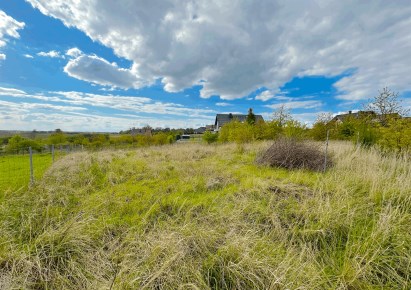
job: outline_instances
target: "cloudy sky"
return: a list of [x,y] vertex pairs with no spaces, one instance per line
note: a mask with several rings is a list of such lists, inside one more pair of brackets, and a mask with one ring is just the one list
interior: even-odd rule
[[267,119],[282,103],[291,109],[295,118],[303,122],[312,122],[320,112],[341,112],[358,109],[381,89],[386,86],[399,93],[404,100],[404,106],[411,106],[411,6],[409,0],[400,1],[312,0],[303,1],[285,0],[154,0],[150,1],[136,0],[1,0],[0,5],[0,130],[52,130],[58,128],[67,131],[117,131],[148,124],[154,127],[196,127],[213,123],[216,112],[246,113],[250,107]]

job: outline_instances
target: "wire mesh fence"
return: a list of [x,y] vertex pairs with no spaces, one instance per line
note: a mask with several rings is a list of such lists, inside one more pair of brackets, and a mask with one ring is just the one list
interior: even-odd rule
[[41,179],[46,171],[52,164],[56,160],[61,157],[72,152],[82,150],[82,146],[59,145],[55,146],[52,145],[39,148],[35,150],[30,147],[26,148],[21,148],[13,150],[8,150],[5,152],[0,152],[0,191],[2,191],[24,187]]

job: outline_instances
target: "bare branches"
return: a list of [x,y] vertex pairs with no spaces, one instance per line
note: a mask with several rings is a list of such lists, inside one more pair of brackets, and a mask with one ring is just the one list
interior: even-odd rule
[[398,92],[391,91],[388,87],[384,87],[380,93],[372,99],[369,103],[365,105],[365,110],[373,111],[379,116],[381,124],[386,125],[388,118],[393,117],[400,117],[406,115],[408,112],[408,110],[402,107]]

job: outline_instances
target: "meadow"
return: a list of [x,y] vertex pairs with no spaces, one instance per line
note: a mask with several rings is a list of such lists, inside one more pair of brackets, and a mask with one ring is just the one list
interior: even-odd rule
[[73,153],[59,159],[47,169],[43,178],[30,187],[4,190],[0,208],[0,289],[411,289],[411,165],[407,156],[383,155],[378,150],[355,148],[350,142],[333,141],[330,146],[335,166],[324,173],[273,168],[256,165],[255,158],[269,146],[269,142],[256,142],[242,145],[187,143],[125,150]]
[[[1,193],[10,190],[24,189],[29,185],[30,181],[30,164],[29,153],[23,154],[16,154],[0,155],[0,200],[1,198]],[[50,153],[45,153],[41,154],[37,153],[33,155],[33,178],[36,180],[40,180],[42,177],[45,171],[49,168],[52,163],[52,157]],[[56,158],[58,158],[58,154],[56,154]]]

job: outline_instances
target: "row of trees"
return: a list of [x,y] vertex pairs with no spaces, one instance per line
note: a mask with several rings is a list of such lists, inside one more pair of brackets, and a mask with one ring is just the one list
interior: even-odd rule
[[332,114],[323,114],[319,115],[311,131],[311,136],[316,140],[325,140],[328,130],[331,139],[347,140],[351,140],[363,146],[369,146],[376,145],[384,150],[393,150],[398,152],[411,151],[411,118],[406,116],[410,111],[402,106],[398,93],[391,91],[388,87],[382,89],[369,103],[364,105],[364,110],[362,113],[345,116],[344,121],[333,120]]
[[331,113],[324,114],[320,114],[311,129],[305,125],[293,119],[289,111],[283,106],[278,109],[274,114],[272,120],[265,122],[255,122],[255,116],[250,108],[246,122],[242,123],[235,120],[223,126],[218,134],[207,133],[202,137],[207,143],[218,142],[233,142],[242,143],[257,140],[271,140],[283,136],[302,139],[312,139],[320,141],[325,140],[328,133],[330,139],[341,140],[350,140],[362,146],[369,146],[376,145],[385,150],[394,150],[398,152],[411,151],[411,118],[404,117],[408,112],[401,104],[398,98],[398,93],[393,92],[385,87],[377,96],[364,106],[364,111],[361,113],[344,116],[343,121],[335,119]]
[[169,144],[174,142],[176,138],[175,134],[172,132],[157,132],[152,134],[142,135],[121,134],[117,135],[92,133],[70,135],[66,134],[60,130],[56,130],[55,132],[46,137],[37,137],[34,139],[17,135],[7,138],[2,139],[3,144],[0,148],[0,151],[3,146],[5,152],[9,153],[21,150],[25,150],[29,147],[36,151],[41,152],[46,149],[49,145],[62,146],[82,146],[85,148],[97,149],[98,148],[110,146],[121,146],[125,147],[132,146],[136,147]]
[[371,114],[362,115],[345,118],[343,122],[333,121],[327,116],[320,116],[310,131],[311,137],[316,140],[325,140],[328,130],[330,139],[343,140],[351,140],[360,145],[368,147],[374,145],[376,145],[385,150],[406,151],[411,151],[411,118],[402,118],[394,115],[392,116],[385,116],[383,121]]

